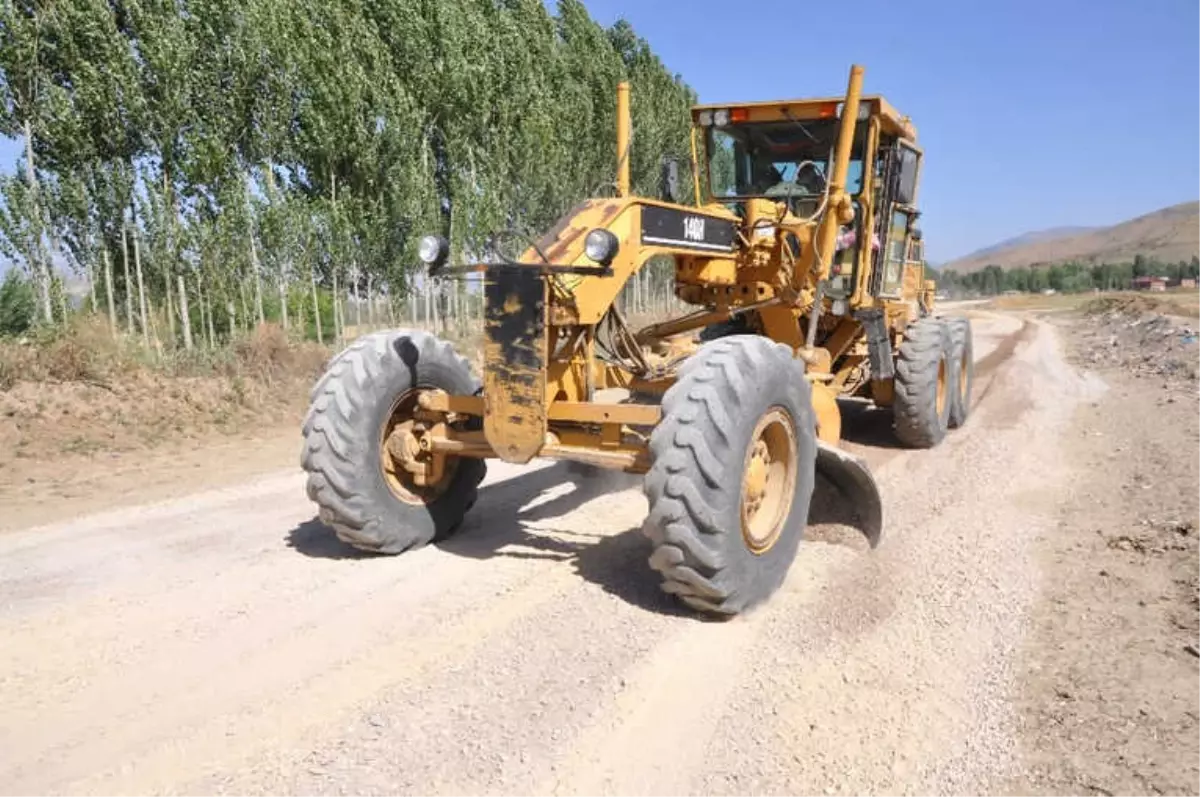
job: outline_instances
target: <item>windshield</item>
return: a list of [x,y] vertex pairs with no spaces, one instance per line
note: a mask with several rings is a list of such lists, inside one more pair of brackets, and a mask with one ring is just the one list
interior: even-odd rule
[[[819,197],[823,192],[831,167],[831,159],[838,130],[838,119],[810,121],[785,121],[708,127],[706,135],[710,190],[714,198],[763,196],[768,197]],[[862,170],[861,156],[867,125],[858,125],[847,180],[847,192],[857,194],[860,190]]]

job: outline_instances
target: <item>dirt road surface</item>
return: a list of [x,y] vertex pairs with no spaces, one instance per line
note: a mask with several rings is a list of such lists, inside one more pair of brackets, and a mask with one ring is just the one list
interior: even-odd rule
[[[784,588],[760,610],[725,624],[696,620],[660,592],[638,527],[646,510],[639,483],[618,474],[583,480],[556,464],[518,469],[495,463],[464,529],[454,540],[395,558],[360,557],[317,523],[296,466],[167,502],[127,507],[0,535],[0,791],[7,793],[968,793],[982,791],[1195,791],[1195,726],[1197,660],[1181,648],[1195,628],[1153,634],[1137,611],[1172,611],[1179,587],[1167,577],[1141,580],[1143,604],[1117,619],[1076,613],[1073,596],[1102,600],[1096,569],[1058,546],[1093,543],[1099,530],[1069,526],[1070,510],[1107,488],[1088,476],[1101,456],[1120,482],[1129,472],[1106,454],[1079,421],[1113,424],[1110,385],[1069,365],[1053,324],[976,312],[977,405],[969,424],[932,452],[893,449],[883,414],[862,413],[847,422],[850,445],[871,461],[885,497],[885,543],[872,552],[854,532],[817,513]],[[1139,676],[1141,658],[1111,673],[1065,668],[1105,653],[1095,633],[1113,640],[1139,632],[1154,666]],[[1125,684],[1121,716],[1074,711],[1060,691],[1092,705]],[[1134,741],[1125,764],[1113,759],[1123,737]],[[1088,649],[1055,657],[1072,640]],[[1160,723],[1139,736],[1138,722]],[[1142,656],[1133,641],[1121,654]]]

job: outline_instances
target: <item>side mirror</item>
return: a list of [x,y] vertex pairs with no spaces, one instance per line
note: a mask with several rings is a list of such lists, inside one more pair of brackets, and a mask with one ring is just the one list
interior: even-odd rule
[[679,200],[679,170],[678,161],[669,157],[664,157],[661,162],[660,197],[663,201],[678,204]]
[[922,230],[918,227],[914,227],[911,231],[911,235],[913,240],[917,241],[921,241],[923,236]]
[[893,196],[899,204],[909,205],[915,200],[918,163],[919,157],[916,151],[908,147],[897,144],[898,167],[894,172]]

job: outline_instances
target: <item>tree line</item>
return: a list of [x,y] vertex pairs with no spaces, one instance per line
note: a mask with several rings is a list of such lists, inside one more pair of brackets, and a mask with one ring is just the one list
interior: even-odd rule
[[971,295],[994,296],[1009,291],[1040,293],[1046,290],[1069,293],[1097,290],[1117,290],[1131,288],[1134,277],[1149,276],[1160,276],[1175,284],[1182,278],[1200,278],[1200,257],[1193,256],[1190,261],[1163,262],[1138,254],[1132,262],[1114,263],[1093,263],[1069,262],[1044,266],[1005,268],[991,264],[981,270],[961,275],[953,269],[933,273],[939,290],[953,296]]
[[[20,141],[24,151],[11,172],[0,176],[0,249],[27,276],[41,323],[57,324],[69,313],[64,271],[86,284],[86,307],[107,317],[114,331],[139,336],[149,345],[214,345],[263,320],[274,320],[318,340],[340,337],[344,328],[384,316],[443,324],[477,310],[479,293],[421,276],[414,253],[420,235],[441,232],[461,256],[523,250],[528,241],[583,197],[615,193],[615,111],[617,82],[632,82],[633,143],[628,154],[635,191],[654,193],[662,156],[688,157],[688,109],[696,94],[623,19],[606,28],[593,20],[579,0],[558,0],[554,13],[538,0],[43,0],[0,0],[0,133]],[[665,295],[666,271],[657,267],[630,286],[633,303]]]

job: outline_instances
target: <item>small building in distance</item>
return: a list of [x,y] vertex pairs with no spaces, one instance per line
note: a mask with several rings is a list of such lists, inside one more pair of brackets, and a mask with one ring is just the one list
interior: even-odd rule
[[1132,281],[1132,288],[1135,290],[1144,290],[1160,292],[1165,291],[1167,286],[1167,281],[1165,277],[1147,275],[1143,276],[1134,277]]

